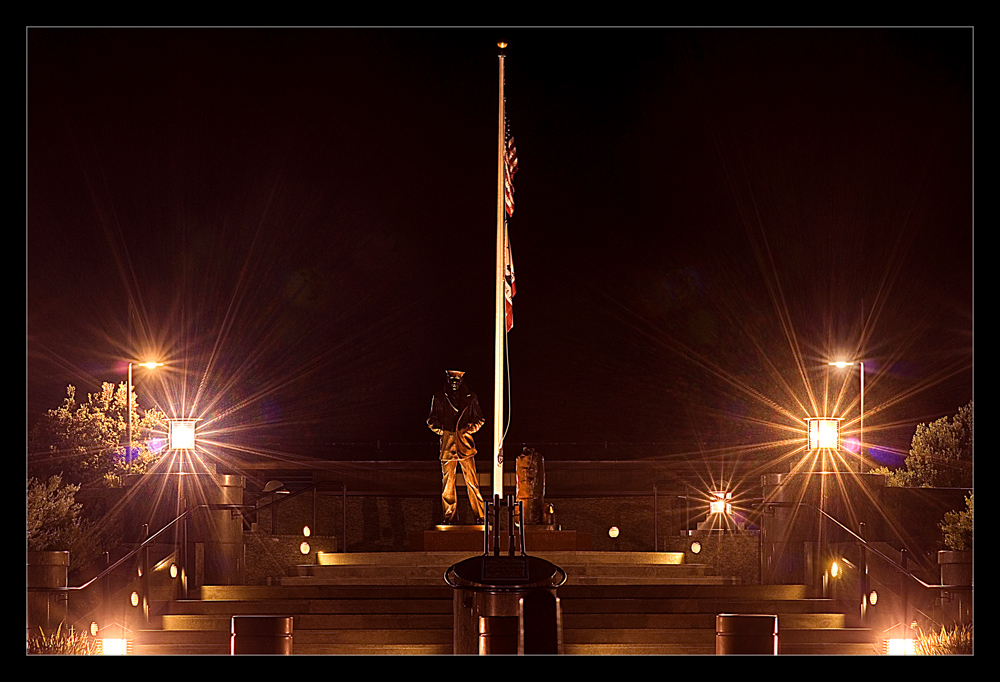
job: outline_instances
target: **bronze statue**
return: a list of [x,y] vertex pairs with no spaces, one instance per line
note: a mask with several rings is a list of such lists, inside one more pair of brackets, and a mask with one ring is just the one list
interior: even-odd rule
[[541,454],[529,447],[524,447],[516,462],[516,491],[517,499],[522,502],[525,524],[542,524],[544,498],[545,494],[545,482],[544,463]]
[[457,467],[461,465],[469,496],[470,504],[476,517],[476,523],[483,523],[484,506],[478,483],[475,461],[476,449],[473,435],[485,422],[475,393],[468,389],[464,383],[464,371],[448,370],[444,389],[433,396],[427,423],[430,429],[440,436],[440,459],[442,470],[442,502],[445,524],[458,523],[456,483]]

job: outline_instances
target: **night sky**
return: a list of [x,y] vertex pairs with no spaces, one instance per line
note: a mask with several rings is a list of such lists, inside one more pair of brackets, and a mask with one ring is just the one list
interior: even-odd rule
[[423,422],[446,369],[463,369],[487,416],[478,447],[488,453],[492,426],[498,38],[507,39],[507,114],[518,152],[514,215],[509,224],[517,287],[509,344],[510,442],[535,444],[546,456],[575,458],[594,442],[639,444],[635,456],[695,458],[722,451],[749,458],[758,444],[782,439],[813,410],[807,385],[822,412],[857,416],[858,374],[829,369],[827,361],[847,356],[866,362],[865,440],[882,449],[906,449],[916,424],[952,413],[973,397],[972,29],[520,29],[191,29],[28,29],[27,38],[26,412],[28,424],[62,400],[68,383],[83,393],[125,378],[125,362],[154,356],[168,367],[136,374],[139,399],[179,416],[200,416],[217,442],[278,456],[334,457],[343,443],[417,443],[410,456],[435,456],[435,437]]

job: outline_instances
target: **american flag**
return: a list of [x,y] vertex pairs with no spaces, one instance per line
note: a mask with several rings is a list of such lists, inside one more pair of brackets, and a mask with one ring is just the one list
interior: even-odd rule
[[506,325],[506,331],[511,331],[513,324],[512,301],[516,291],[514,272],[509,236],[505,231],[504,270],[505,321]]
[[506,214],[512,217],[514,209],[514,195],[513,178],[518,169],[516,153],[513,137],[508,137],[507,146],[504,162],[504,177]]

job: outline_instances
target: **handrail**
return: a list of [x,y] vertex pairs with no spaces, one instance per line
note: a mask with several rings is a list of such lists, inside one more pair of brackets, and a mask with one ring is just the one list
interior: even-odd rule
[[827,512],[814,504],[807,502],[764,502],[765,506],[775,506],[790,507],[805,506],[813,508],[865,546],[866,551],[874,553],[905,575],[926,589],[959,591],[957,590],[970,590],[972,586],[956,585],[946,585],[942,584],[936,585],[928,584],[911,572],[905,567],[873,546],[865,539],[853,531]]
[[[78,586],[54,587],[28,586],[27,590],[33,592],[70,592],[81,591],[92,585],[99,580],[109,575],[130,559],[134,558],[137,554],[158,537],[172,527],[199,509],[226,510],[237,512],[245,516],[250,510],[254,513],[324,484],[331,484],[327,481],[320,481],[258,508],[248,504],[217,503],[213,504],[201,504],[188,508],[153,534],[149,536],[136,547],[113,564],[107,567],[90,580]],[[344,545],[346,551],[346,508],[344,514],[344,528],[345,538]],[[340,484],[342,488],[346,494],[346,484]]]
[[187,509],[159,530],[145,539],[134,549],[110,566],[106,568],[90,580],[80,586],[54,587],[38,587],[28,586],[26,590],[37,592],[69,592],[82,590],[90,586],[100,579],[110,574],[120,566],[136,555],[159,536],[173,526],[197,510],[204,508],[210,509],[238,511],[249,507],[249,505],[226,504],[201,504]]
[[[306,492],[310,490],[316,489],[324,485],[341,486],[343,500],[342,505],[342,534],[343,550],[346,554],[347,548],[347,525],[346,521],[347,511],[346,507],[347,487],[345,483],[340,483],[332,481],[318,481],[293,492],[289,491],[283,496],[275,499],[271,502],[259,507],[253,507],[252,514],[256,515],[261,511],[270,507],[275,506]],[[278,491],[264,492],[266,494],[276,495]]]

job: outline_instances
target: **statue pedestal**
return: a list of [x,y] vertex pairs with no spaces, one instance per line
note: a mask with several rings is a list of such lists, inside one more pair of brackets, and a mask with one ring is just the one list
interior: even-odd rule
[[[411,533],[409,537],[409,551],[458,551],[483,552],[483,525],[457,525],[453,526],[439,525],[433,530]],[[590,535],[572,530],[555,530],[548,526],[541,525],[537,527],[529,525],[525,528],[525,549],[528,554],[543,551],[585,551],[590,549]],[[501,530],[500,545],[501,551],[507,551],[507,531]],[[519,551],[519,547],[514,548]]]

